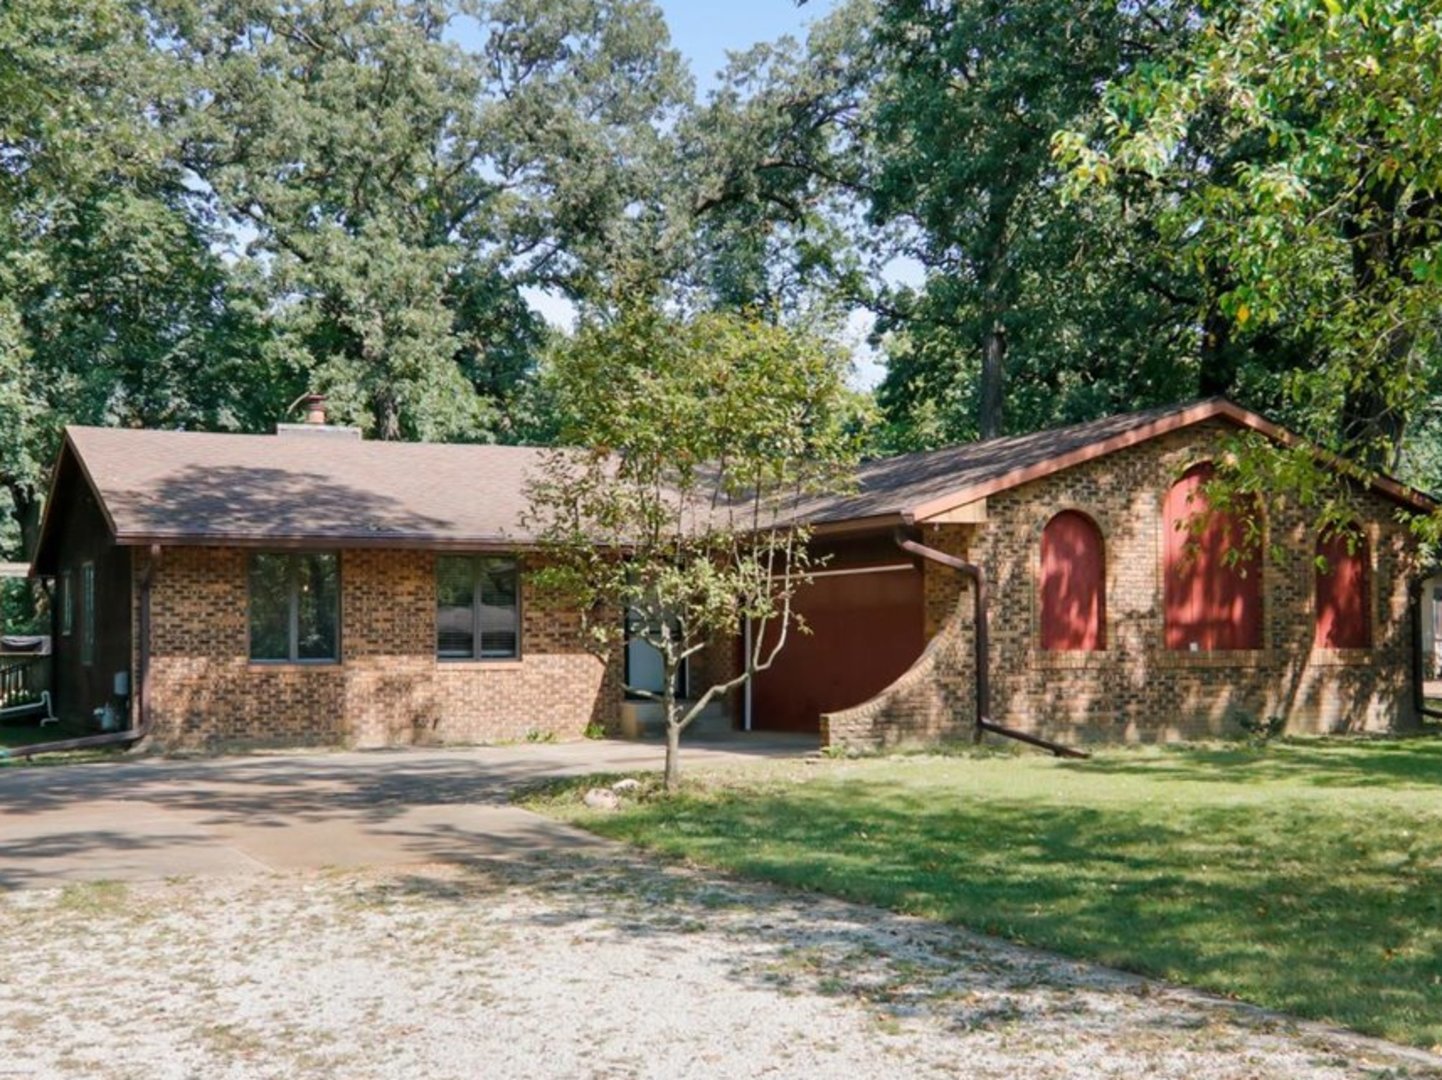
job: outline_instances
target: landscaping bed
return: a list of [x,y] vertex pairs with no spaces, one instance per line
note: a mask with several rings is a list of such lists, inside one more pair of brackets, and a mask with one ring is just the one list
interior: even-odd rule
[[580,796],[595,780],[572,782],[529,796],[528,805],[651,850],[762,879],[917,914],[1427,1048],[1442,1044],[1442,741],[1420,740],[1292,740],[1273,744],[1103,751],[1089,761],[1061,761],[1040,755],[922,756],[780,764],[765,770],[693,777],[677,797],[661,798],[650,783],[611,811],[587,808]]

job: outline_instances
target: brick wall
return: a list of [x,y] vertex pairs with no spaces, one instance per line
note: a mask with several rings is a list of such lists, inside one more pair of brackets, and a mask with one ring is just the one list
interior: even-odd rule
[[[992,718],[1000,723],[1065,741],[1150,741],[1237,733],[1243,719],[1285,718],[1288,732],[1398,731],[1415,726],[1408,582],[1416,573],[1415,543],[1390,502],[1369,492],[1360,497],[1370,543],[1373,647],[1367,650],[1325,650],[1313,648],[1315,523],[1293,502],[1272,509],[1265,523],[1266,543],[1276,551],[1263,563],[1263,649],[1253,652],[1178,652],[1163,648],[1163,497],[1184,468],[1218,453],[1224,427],[1208,426],[1165,436],[989,498],[985,525],[923,527],[922,542],[981,564],[990,580]],[[924,619],[932,641],[912,672],[873,702],[823,718],[824,742],[878,744],[965,734],[974,721],[971,604],[953,570],[927,562]],[[1039,649],[1037,623],[1041,530],[1050,518],[1063,509],[1081,510],[1098,523],[1106,544],[1107,649],[1094,653],[1049,653]]]
[[321,665],[251,663],[248,658],[247,553],[237,548],[167,548],[155,576],[152,597],[151,717],[157,741],[168,748],[241,744],[373,746],[501,741],[544,735],[579,737],[593,721],[613,728],[620,700],[619,657],[606,664],[587,651],[579,614],[541,607],[523,569],[521,659],[513,661],[440,661],[435,656],[435,573],[432,553],[370,549],[341,552],[341,663]]

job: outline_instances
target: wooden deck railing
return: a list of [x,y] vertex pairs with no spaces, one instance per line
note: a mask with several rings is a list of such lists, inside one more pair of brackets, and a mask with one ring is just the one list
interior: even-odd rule
[[27,656],[0,656],[0,709],[5,709],[40,702],[42,692],[48,689],[51,657],[47,655]]

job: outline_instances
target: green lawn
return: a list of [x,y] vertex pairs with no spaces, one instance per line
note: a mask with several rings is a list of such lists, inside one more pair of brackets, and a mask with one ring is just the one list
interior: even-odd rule
[[758,773],[695,778],[675,799],[641,798],[608,815],[587,811],[577,800],[586,780],[531,797],[531,805],[611,836],[714,867],[914,913],[1425,1047],[1442,1043],[1442,740],[1314,741],[1247,747],[1181,748],[1102,752],[1089,761],[1066,762],[1038,755],[900,758],[776,766]]
[[38,716],[22,720],[0,723],[0,748],[14,748],[52,741],[72,738],[95,733],[92,727],[76,722],[62,721],[41,726]]
[[76,721],[63,721],[41,727],[37,718],[0,724],[0,767],[22,767],[30,765],[71,764],[101,760],[119,754],[119,748],[98,748],[43,755],[33,758],[7,758],[5,751],[44,742],[64,740],[98,733],[92,725]]

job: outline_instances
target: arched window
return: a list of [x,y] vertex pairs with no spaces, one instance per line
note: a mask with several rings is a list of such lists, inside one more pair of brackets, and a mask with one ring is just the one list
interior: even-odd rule
[[1344,534],[1334,533],[1317,539],[1316,556],[1326,565],[1315,568],[1315,646],[1325,648],[1369,648],[1371,644],[1369,550],[1365,536]]
[[[1168,649],[1191,650],[1259,649],[1262,644],[1261,558],[1257,551],[1245,551],[1243,524],[1229,513],[1210,513],[1202,488],[1213,476],[1213,466],[1204,463],[1189,469],[1167,494],[1163,510],[1165,537],[1164,605],[1165,643]],[[1240,553],[1230,564],[1228,552]],[[1192,527],[1203,522],[1200,532]]]
[[1041,649],[1059,651],[1093,651],[1106,648],[1105,611],[1105,562],[1103,538],[1096,524],[1083,513],[1068,510],[1056,514],[1045,526],[1041,537],[1040,639]]

